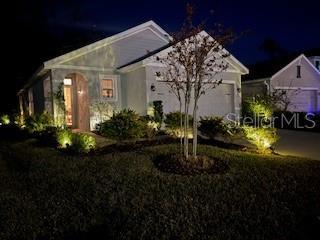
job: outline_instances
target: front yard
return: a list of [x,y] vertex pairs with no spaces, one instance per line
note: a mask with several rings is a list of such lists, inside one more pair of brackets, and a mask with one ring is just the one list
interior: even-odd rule
[[178,151],[178,146],[174,144],[154,146],[113,153],[103,152],[80,156],[69,156],[51,148],[37,147],[33,140],[12,143],[0,142],[0,239],[220,239],[318,239],[320,208],[320,162],[305,159],[272,155],[259,155],[222,149],[215,147],[201,145],[198,151],[226,161],[229,168],[224,174],[207,174],[188,176],[166,173],[159,170],[154,163],[157,156]]

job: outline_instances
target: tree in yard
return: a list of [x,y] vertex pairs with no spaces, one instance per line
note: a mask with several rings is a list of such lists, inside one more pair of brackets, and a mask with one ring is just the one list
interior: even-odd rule
[[[180,124],[181,130],[184,134],[181,134],[181,146],[183,145],[185,159],[189,159],[188,139],[189,107],[193,106],[192,112],[193,120],[193,148],[192,146],[193,159],[197,157],[197,134],[198,118],[197,113],[199,100],[202,95],[218,86],[222,81],[221,75],[228,67],[228,63],[226,59],[230,54],[222,47],[226,44],[234,40],[234,34],[230,31],[225,31],[221,24],[216,24],[214,30],[210,31],[210,35],[204,31],[204,24],[193,25],[193,7],[187,4],[187,18],[180,31],[172,35],[172,40],[170,48],[163,54],[157,57],[158,61],[163,64],[163,70],[156,75],[161,76],[161,81],[165,82],[178,99],[180,106],[181,119]],[[182,135],[184,140],[182,145]]]

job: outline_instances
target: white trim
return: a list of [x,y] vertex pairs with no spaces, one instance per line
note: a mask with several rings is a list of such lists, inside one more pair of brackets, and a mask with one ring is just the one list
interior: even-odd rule
[[[118,89],[117,82],[119,78],[119,76],[117,75],[111,75],[99,74],[99,87],[100,99],[104,101],[115,102],[119,101],[118,100]],[[113,82],[114,96],[112,98],[104,97],[102,94],[102,90],[101,86],[102,84],[102,80],[106,80],[107,79],[111,79]]]
[[270,78],[259,78],[261,79],[249,80],[243,81],[242,79],[241,84],[246,85],[248,85],[258,83],[264,82],[270,80]]
[[[165,65],[161,63],[157,62],[148,62],[148,63],[143,60],[142,61],[142,66],[160,67],[165,67]],[[218,73],[235,73],[242,74],[242,72],[240,71],[235,70],[231,69],[227,69],[224,71]]]
[[319,89],[320,88],[308,87],[273,87],[273,89],[279,89],[294,90],[311,90],[318,91]]
[[297,61],[300,59],[301,62],[301,59],[307,60],[306,61],[315,71],[317,73],[320,75],[320,73],[310,61],[304,54],[302,54],[296,58],[287,65],[272,76],[271,79],[272,80],[283,72],[291,66]]
[[[238,60],[224,48],[223,47],[223,52],[230,55],[224,60],[226,61],[232,66],[236,69],[238,69],[238,71],[236,70],[229,70],[223,72],[230,72],[239,73],[243,75],[246,74],[250,73],[249,72],[248,68],[247,68]],[[151,62],[147,62],[153,57],[159,55],[166,54],[171,51],[169,50],[173,47],[169,47],[157,53],[142,60],[143,64],[146,65],[152,65],[155,63]],[[200,34],[205,36],[209,36],[213,39],[207,32],[203,31],[198,34]],[[127,66],[128,67],[131,65]],[[154,65],[157,66],[159,65]],[[237,65],[239,66],[236,66]]]
[[135,34],[143,31],[147,29],[152,31],[154,33],[160,38],[168,43],[170,41],[159,34],[157,34],[151,27],[151,26],[155,28],[164,35],[167,35],[169,38],[169,34],[164,31],[161,27],[151,20],[147,22],[114,35],[104,39],[88,45],[60,56],[58,57],[45,62],[44,66],[51,69],[51,65],[58,65],[64,62],[69,61],[73,59],[81,56],[96,50],[111,44],[118,41],[122,39],[124,39]]
[[112,72],[115,70],[112,68],[101,68],[85,66],[66,65],[53,65],[55,66],[50,66],[50,68],[45,67],[47,68],[45,69],[64,69],[77,70],[98,71],[102,72],[100,71],[108,72]]

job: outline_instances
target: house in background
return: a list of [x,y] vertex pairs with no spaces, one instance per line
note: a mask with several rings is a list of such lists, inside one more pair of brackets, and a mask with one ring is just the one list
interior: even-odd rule
[[[307,58],[304,54],[302,54],[296,58],[282,68],[275,72],[271,72],[267,75],[261,75],[258,77],[252,77],[247,80],[242,82],[242,90],[243,98],[252,97],[257,94],[267,94],[279,90],[284,90],[290,103],[287,110],[294,112],[320,112],[320,56],[311,56]],[[262,72],[263,65],[259,67]],[[268,68],[266,67],[264,71]]]
[[[158,54],[163,54],[170,49],[170,35],[151,20],[135,27],[56,58],[46,61],[19,93],[20,110],[24,115],[39,113],[46,111],[53,114],[55,119],[59,119],[59,103],[57,96],[64,99],[63,119],[69,127],[83,131],[88,131],[94,129],[96,124],[101,121],[101,111],[109,106],[114,110],[130,108],[142,115],[148,114],[153,101],[163,101],[164,113],[179,110],[179,104],[174,94],[170,92],[165,83],[157,80],[156,72],[160,72],[163,67],[154,57]],[[248,69],[240,63],[237,59],[230,55],[227,60],[229,64],[228,69],[221,74],[222,83],[217,88],[207,92],[199,101],[199,116],[210,115],[224,116],[229,113],[239,113],[241,105],[241,76],[248,73]]]

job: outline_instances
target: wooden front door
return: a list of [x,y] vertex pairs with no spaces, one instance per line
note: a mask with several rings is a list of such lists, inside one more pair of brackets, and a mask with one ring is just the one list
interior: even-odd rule
[[79,74],[69,74],[65,79],[64,89],[64,93],[66,112],[66,125],[74,129],[77,129],[84,132],[90,131],[90,120],[89,103],[88,84],[84,77]]
[[77,97],[76,110],[77,121],[76,122],[76,128],[77,128],[81,131],[90,131],[90,116],[89,103],[88,82],[81,75],[77,74],[75,74],[76,88],[75,93]]

